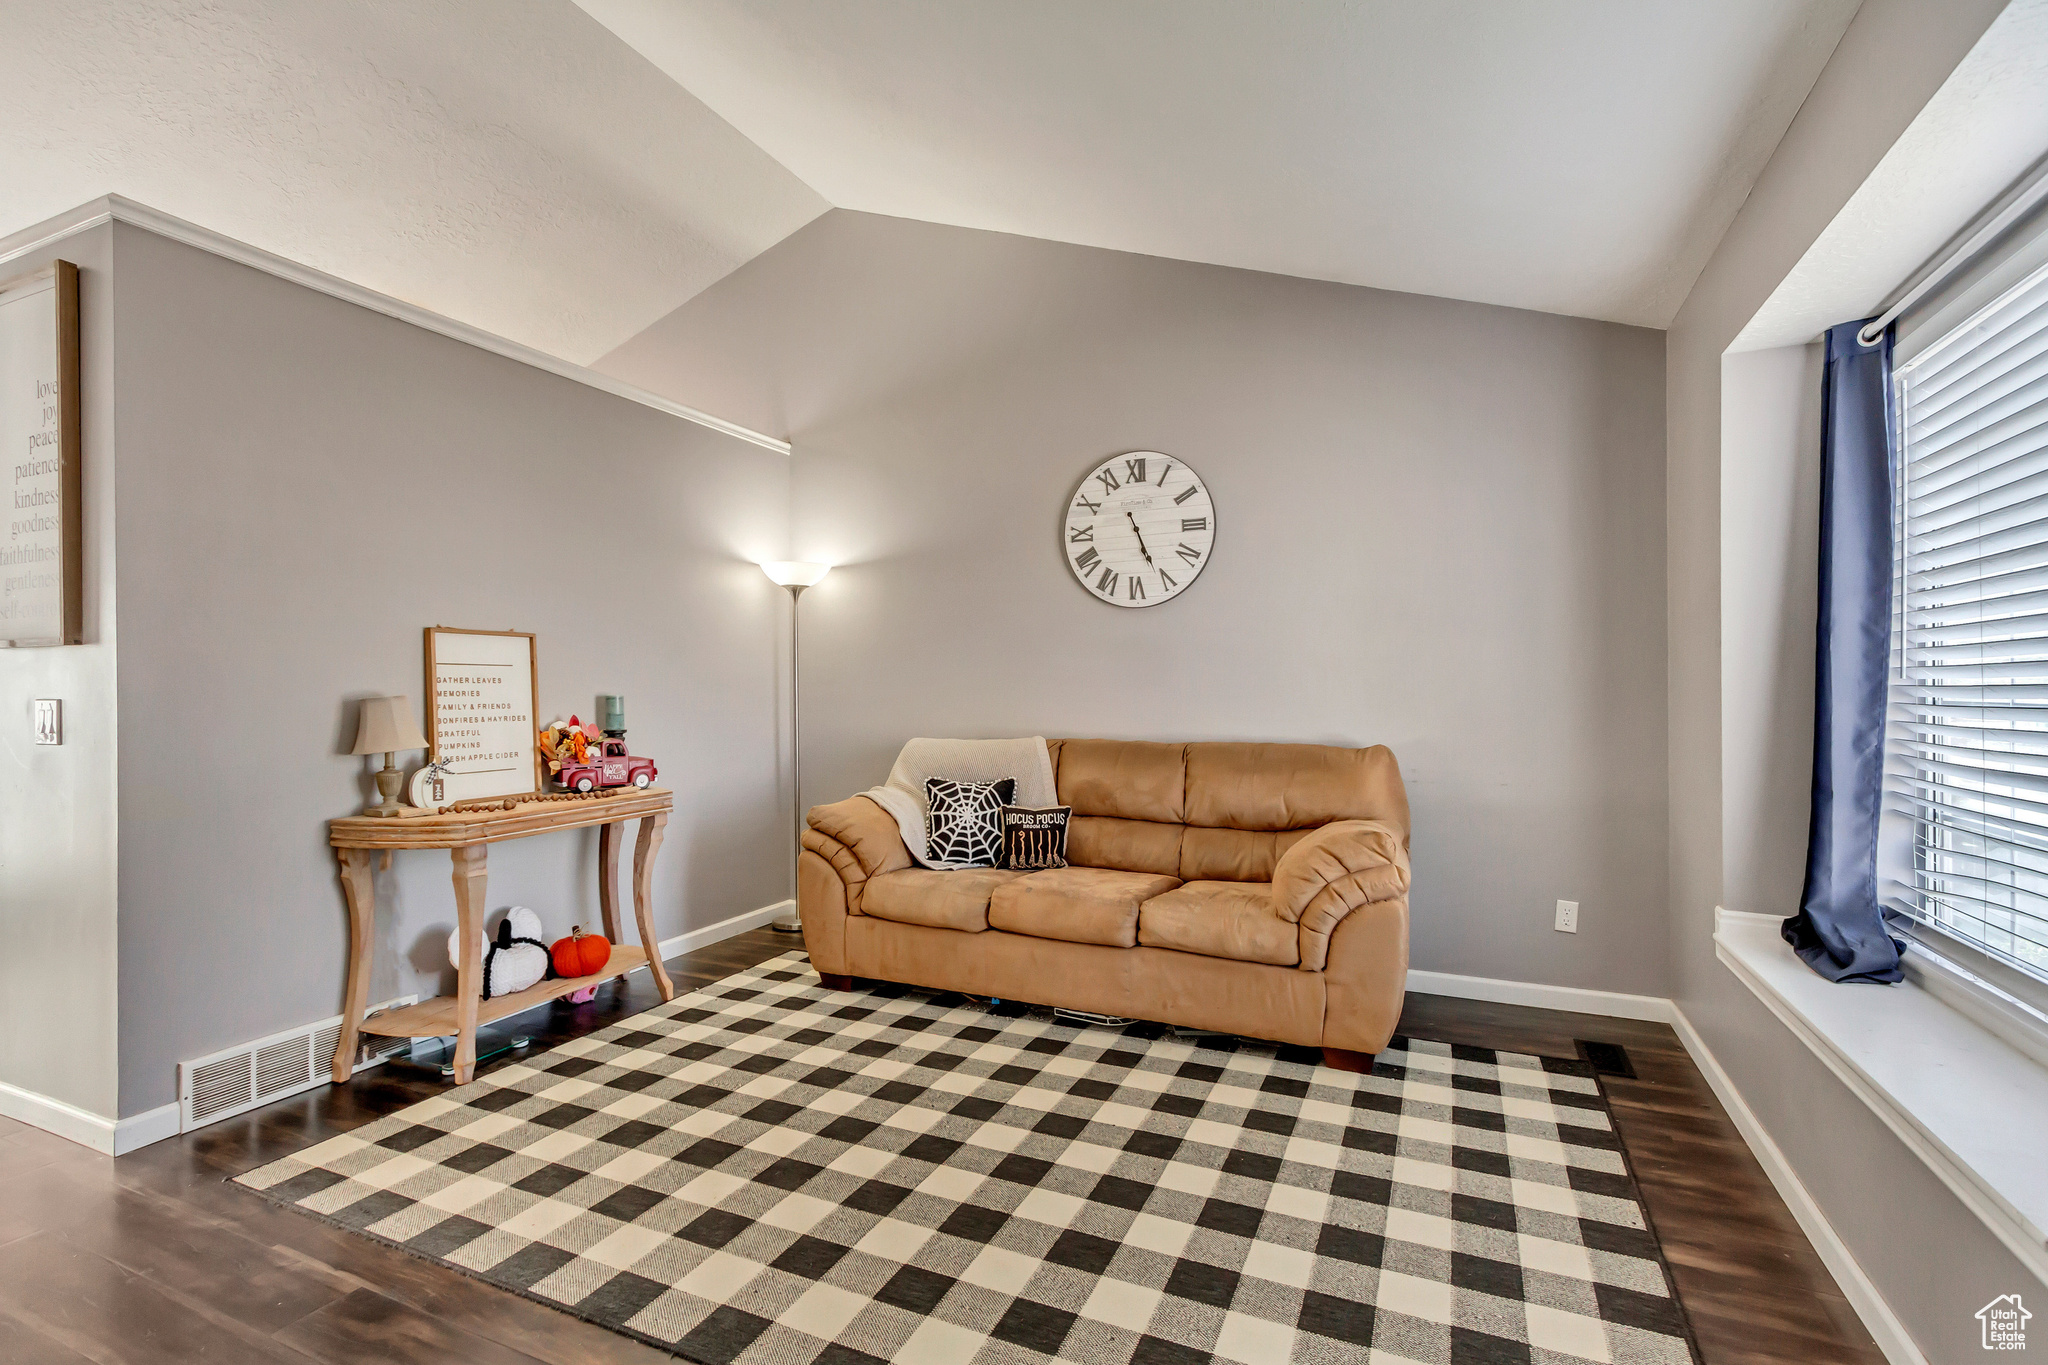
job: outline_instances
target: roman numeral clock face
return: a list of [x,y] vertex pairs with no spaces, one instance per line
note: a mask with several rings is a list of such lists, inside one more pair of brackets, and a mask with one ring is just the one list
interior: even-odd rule
[[1149,607],[1168,601],[1190,586],[1208,562],[1214,544],[1215,513],[1207,488],[1191,469],[1177,459],[1155,452],[1137,452],[1113,457],[1086,476],[1069,502],[1064,519],[1064,549],[1070,569],[1092,596],[1120,607]]

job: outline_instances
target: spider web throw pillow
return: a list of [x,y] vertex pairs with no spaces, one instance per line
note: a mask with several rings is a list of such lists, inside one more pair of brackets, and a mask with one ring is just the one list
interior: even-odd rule
[[972,782],[927,777],[926,792],[928,807],[927,850],[930,861],[964,867],[993,867],[999,865],[1003,844],[1000,810],[1014,798],[1015,780],[1008,777],[996,782]]

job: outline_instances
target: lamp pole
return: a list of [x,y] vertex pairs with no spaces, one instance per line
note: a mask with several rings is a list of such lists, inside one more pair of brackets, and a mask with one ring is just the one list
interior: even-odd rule
[[[772,581],[789,592],[791,601],[790,642],[792,712],[792,867],[792,900],[796,898],[804,823],[801,784],[801,707],[800,698],[798,601],[804,589],[817,583],[830,572],[831,565],[814,562],[773,561],[760,563],[762,570]],[[802,933],[801,916],[793,910],[790,914],[772,921],[772,927],[783,932]]]
[[[791,582],[783,585],[789,593],[791,602],[790,641],[792,700],[792,761],[793,783],[792,810],[792,902],[796,898],[798,871],[802,850],[801,835],[804,827],[801,785],[801,712],[799,658],[799,599],[807,584]],[[772,928],[785,933],[802,933],[801,919],[793,908],[790,913],[771,922]]]

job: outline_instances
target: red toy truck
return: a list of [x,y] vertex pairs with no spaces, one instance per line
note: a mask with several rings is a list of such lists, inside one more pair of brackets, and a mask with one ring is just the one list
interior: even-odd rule
[[593,762],[565,762],[555,779],[563,786],[577,792],[587,792],[599,787],[617,787],[629,785],[641,788],[649,786],[657,774],[657,767],[651,759],[631,756],[623,739],[606,738],[601,741],[600,756]]

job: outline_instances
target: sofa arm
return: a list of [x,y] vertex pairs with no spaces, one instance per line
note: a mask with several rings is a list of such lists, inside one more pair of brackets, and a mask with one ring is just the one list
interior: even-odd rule
[[1405,982],[1408,960],[1408,903],[1405,896],[1366,904],[1345,917],[1329,936],[1327,965],[1324,972],[1325,1008],[1323,1046],[1367,1054],[1381,1053],[1397,1029],[1405,1000]]
[[1272,882],[1275,911],[1281,918],[1299,924],[1301,967],[1320,971],[1326,964],[1331,933],[1355,910],[1363,905],[1406,897],[1410,876],[1408,856],[1396,831],[1379,821],[1348,820],[1329,823],[1291,846],[1278,860]]
[[812,808],[807,814],[802,846],[830,862],[845,884],[848,913],[859,914],[861,898],[867,879],[913,865],[894,818],[868,797],[858,796]]
[[[797,906],[803,929],[804,946],[814,967],[821,974],[852,976],[847,956],[846,929],[849,916],[846,885],[837,869],[815,849],[807,848],[799,856],[797,874]],[[807,840],[813,835],[807,830]]]

